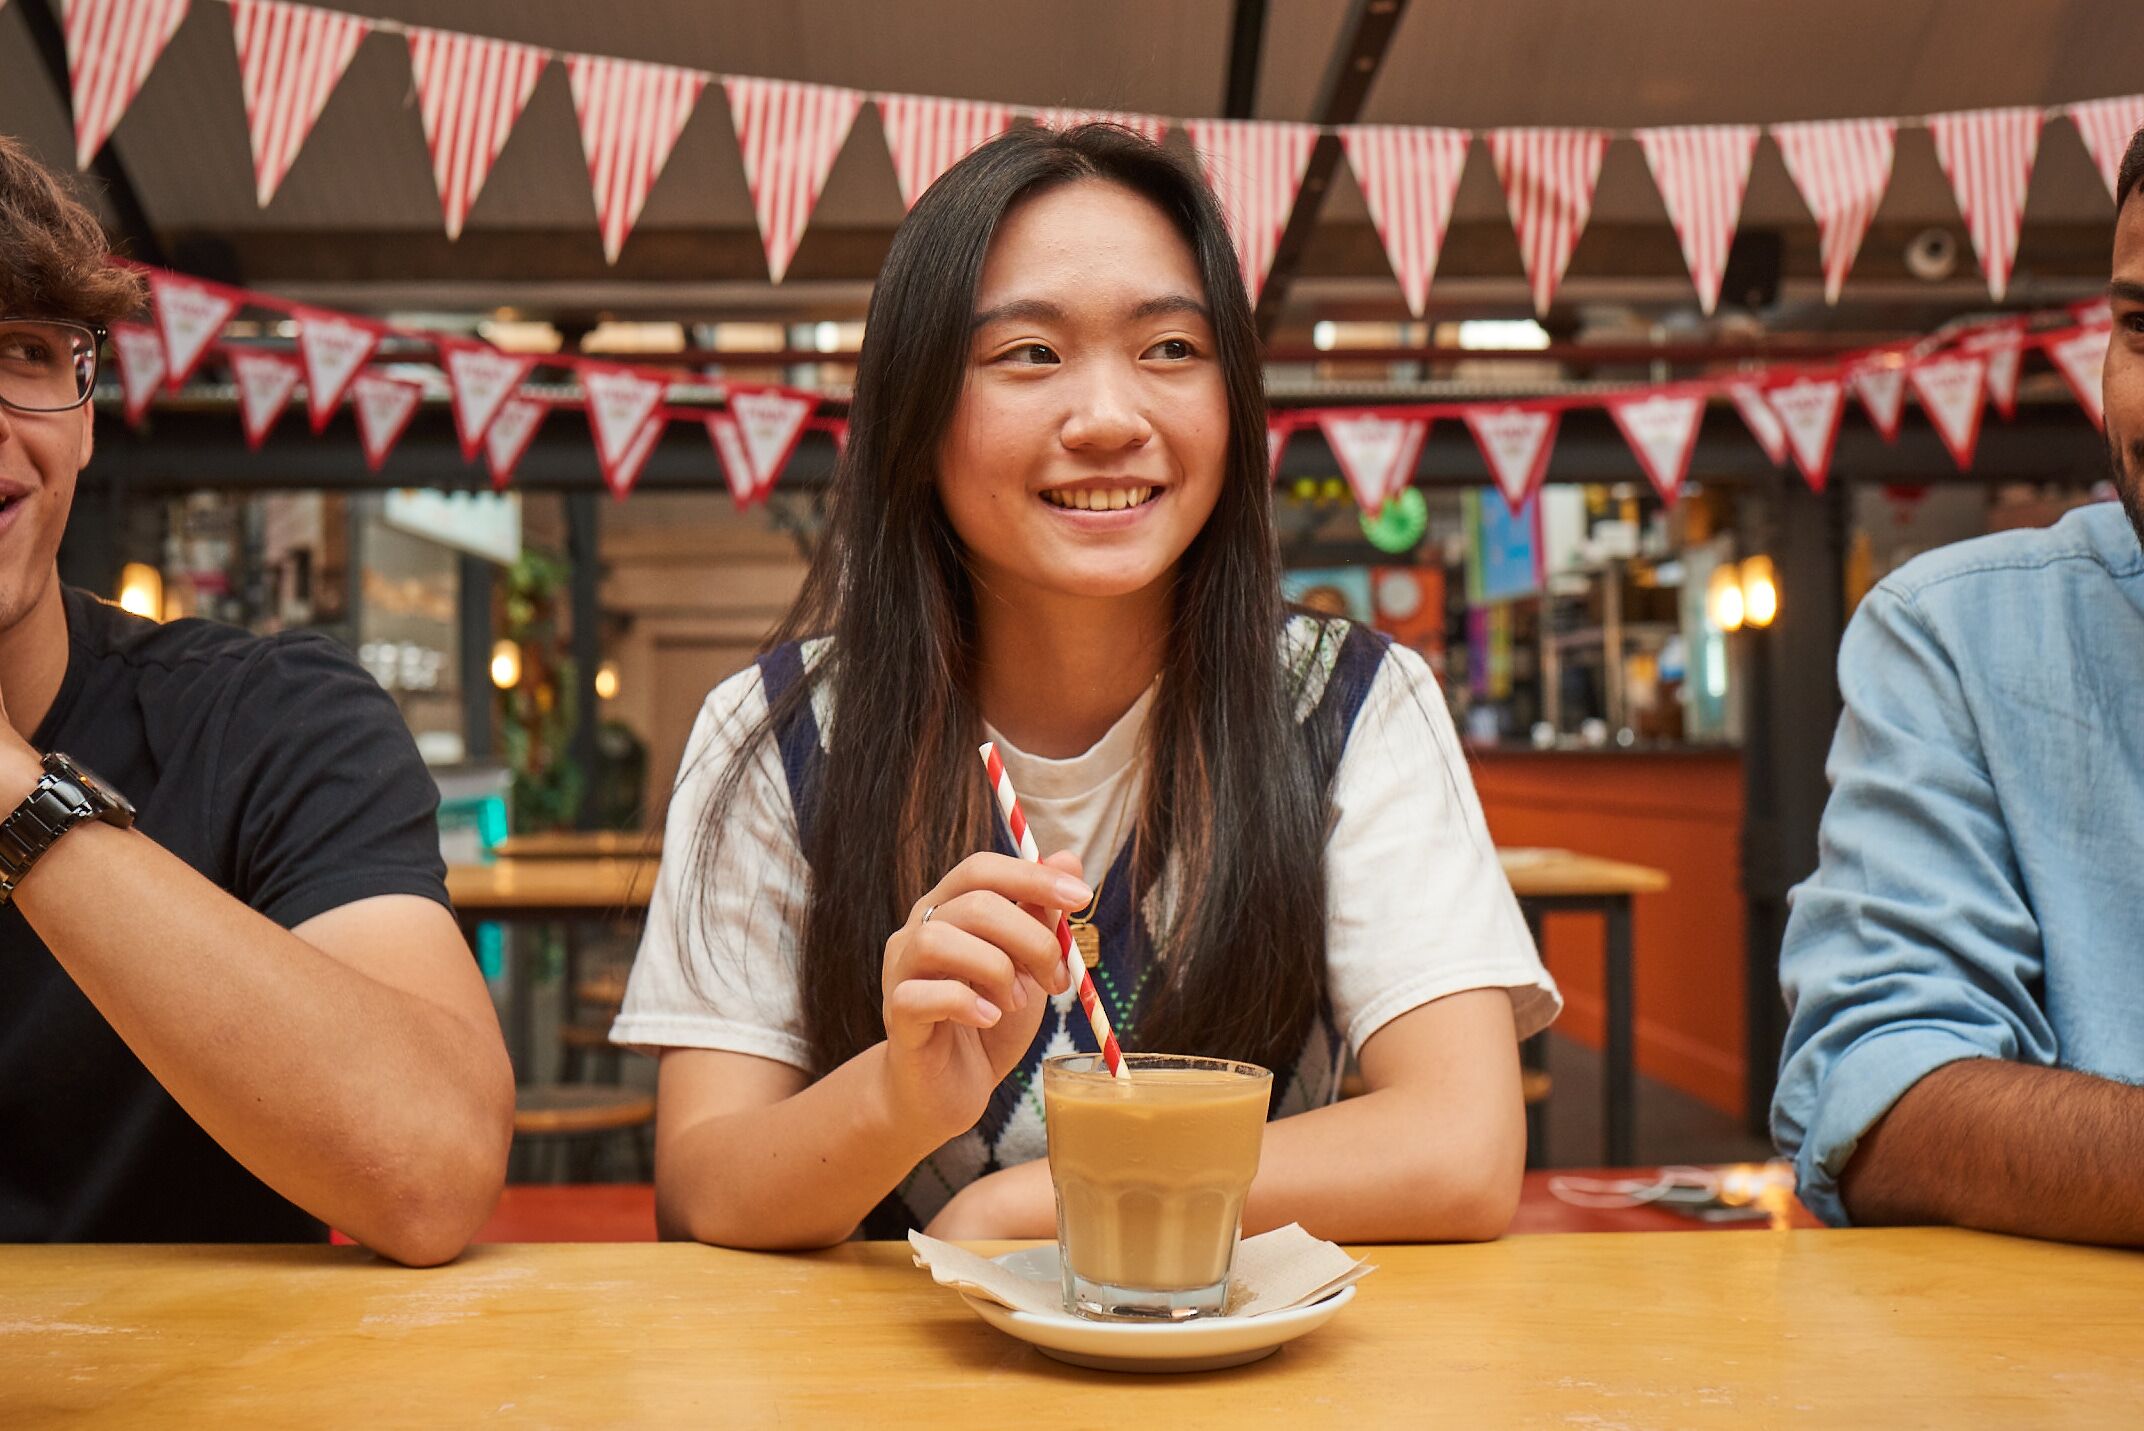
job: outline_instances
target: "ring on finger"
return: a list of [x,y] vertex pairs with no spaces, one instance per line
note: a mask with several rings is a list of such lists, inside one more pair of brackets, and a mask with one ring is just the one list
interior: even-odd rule
[[918,924],[927,924],[935,913],[936,905],[931,905],[926,907]]

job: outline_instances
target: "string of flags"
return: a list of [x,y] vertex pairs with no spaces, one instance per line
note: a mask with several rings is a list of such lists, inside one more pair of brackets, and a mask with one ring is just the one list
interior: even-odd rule
[[[496,488],[506,487],[552,409],[583,410],[604,482],[619,499],[628,495],[670,422],[701,424],[740,508],[767,498],[808,429],[845,441],[846,419],[820,414],[818,395],[788,387],[692,377],[722,401],[721,409],[671,404],[680,374],[592,356],[510,354],[471,338],[398,327],[139,264],[149,279],[153,322],[114,324],[112,338],[126,419],[142,424],[159,390],[176,392],[214,354],[231,370],[245,439],[258,449],[302,388],[316,435],[346,402],[353,410],[367,466],[379,472],[428,392],[409,378],[409,350],[429,351],[446,389],[463,459],[486,461]],[[1312,426],[1322,433],[1359,505],[1373,514],[1414,479],[1431,424],[1450,417],[1464,421],[1499,489],[1514,509],[1522,508],[1545,479],[1563,413],[1591,406],[1607,411],[1661,499],[1672,506],[1686,482],[1701,422],[1715,398],[1727,398],[1775,467],[1791,461],[1815,491],[1825,487],[1848,397],[1856,398],[1885,442],[1897,440],[1910,389],[1961,471],[1973,465],[1984,408],[2012,417],[2024,352],[2042,351],[2096,425],[2103,424],[2100,374],[2112,330],[2111,309],[2100,300],[2039,314],[2004,316],[1845,355],[1828,364],[1758,367],[1657,385],[1520,400],[1295,408],[1274,413],[1266,435],[1273,469],[1292,433]],[[248,308],[279,313],[296,333],[292,349],[227,340],[226,326]],[[569,374],[583,396],[574,400],[530,385],[538,368]],[[397,339],[394,362],[379,361],[387,339]]]
[[[1263,287],[1318,137],[1335,134],[1357,179],[1410,312],[1422,317],[1474,132],[1447,128],[1190,119],[879,93],[575,53],[274,0],[216,0],[230,9],[260,205],[270,204],[360,45],[377,31],[404,41],[448,237],[457,237],[545,69],[556,59],[568,73],[604,254],[614,264],[711,81],[726,95],[771,280],[785,276],[831,169],[866,102],[876,105],[904,204],[910,206],[956,160],[1022,118],[1053,128],[1096,119],[1122,123],[1159,142],[1173,126],[1184,130],[1225,209],[1253,300]],[[1917,117],[1636,129],[1510,128],[1481,132],[1507,203],[1536,310],[1547,312],[1589,219],[1604,155],[1615,137],[1640,144],[1677,236],[1702,309],[1714,310],[1758,145],[1768,132],[1818,226],[1827,300],[1835,303],[1889,182],[1899,127],[1929,129],[1993,298],[2001,302],[2012,276],[2031,171],[2047,119],[2068,117],[2112,194],[2122,151],[2144,120],[2144,93],[2055,106],[1994,108]],[[61,0],[79,161],[86,168],[110,137],[189,11],[192,0]]]

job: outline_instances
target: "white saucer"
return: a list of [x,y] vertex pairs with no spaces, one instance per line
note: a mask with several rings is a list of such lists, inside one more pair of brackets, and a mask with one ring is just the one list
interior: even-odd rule
[[[1206,1371],[1242,1365],[1269,1355],[1286,1342],[1320,1327],[1354,1298],[1352,1285],[1311,1305],[1249,1318],[1214,1318],[1173,1325],[1092,1321],[1067,1314],[1038,1314],[1015,1310],[963,1292],[963,1300],[993,1327],[1032,1344],[1051,1358],[1075,1365],[1104,1370],[1145,1373]],[[1059,1277],[1058,1249],[1053,1243],[998,1256],[994,1261],[1021,1275],[1056,1282]]]

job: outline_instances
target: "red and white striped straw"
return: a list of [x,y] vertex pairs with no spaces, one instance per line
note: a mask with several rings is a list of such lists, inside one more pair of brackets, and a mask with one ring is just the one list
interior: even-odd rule
[[[1055,931],[1061,954],[1073,976],[1078,997],[1110,1073],[1117,1078],[1129,1077],[1119,1045],[1101,1002],[1090,971],[1076,950],[1066,914],[1060,912]],[[1041,863],[1038,848],[1023,816],[1014,787],[993,742],[984,742],[979,748],[991,785],[1021,855],[1028,862]]]

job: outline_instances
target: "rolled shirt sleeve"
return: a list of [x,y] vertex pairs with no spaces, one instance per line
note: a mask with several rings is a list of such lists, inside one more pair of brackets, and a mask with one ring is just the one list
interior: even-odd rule
[[1948,646],[1909,594],[1885,585],[1872,592],[1852,621],[1838,659],[1844,709],[1826,769],[1832,792],[1820,826],[1820,868],[1793,892],[1780,968],[1790,1015],[1771,1120],[1775,1141],[1796,1162],[1801,1200],[1830,1224],[1848,1223],[1837,1183],[1863,1135],[1914,1084],[1940,1066],[1974,1057],[2053,1065],[2058,1042],[2035,994],[2042,972],[2042,943],[1995,787],[1981,752],[1977,715],[1960,682]]

